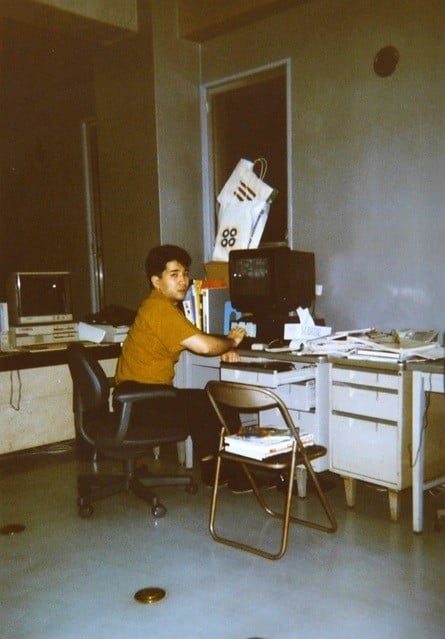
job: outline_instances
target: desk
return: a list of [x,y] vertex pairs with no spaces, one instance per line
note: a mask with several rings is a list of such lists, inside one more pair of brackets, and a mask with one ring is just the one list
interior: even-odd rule
[[412,507],[413,531],[419,534],[423,529],[423,491],[445,482],[445,474],[440,475],[426,481],[424,476],[425,460],[425,445],[424,436],[425,430],[424,426],[427,412],[426,392],[445,394],[445,363],[442,361],[412,363],[410,367],[413,372],[412,411],[412,491],[413,503]]
[[[72,408],[72,383],[67,364],[66,349],[40,352],[1,352],[0,357],[0,454],[5,454],[71,439],[75,436]],[[114,375],[115,361],[120,351],[120,344],[105,344],[90,347],[105,366],[107,375]]]
[[[49,366],[53,366],[67,363],[66,349],[51,349],[31,352],[26,350],[5,352],[0,352],[0,372],[20,370],[32,368],[39,368]],[[88,347],[97,356],[101,359],[117,358],[120,354],[121,346],[117,343],[102,344],[92,345]]]
[[[303,357],[290,353],[269,353],[262,351],[253,351],[240,348],[239,353],[242,360],[267,359],[297,363],[306,365],[310,371],[306,379],[313,379],[315,386],[315,408],[302,407],[292,403],[296,399],[290,391],[291,384],[287,384],[280,388],[274,390],[280,395],[290,411],[291,416],[302,430],[313,433],[317,443],[327,447],[329,438],[328,432],[329,416],[329,365],[326,357],[312,356]],[[220,380],[220,357],[204,357],[188,352],[183,352],[176,368],[175,385],[179,387],[198,388],[204,388],[208,380]],[[303,469],[299,469],[297,473],[298,492],[301,497],[306,494],[306,476]],[[316,472],[328,471],[329,461],[327,454],[325,457],[315,460],[313,466]],[[268,414],[267,419],[267,425],[274,424],[277,416]],[[285,395],[280,394],[281,389]],[[276,425],[282,425],[279,421]]]
[[[423,490],[444,482],[445,456],[444,437],[440,431],[442,412],[437,415],[426,455],[422,436],[425,401],[424,390],[430,390],[444,394],[444,361],[407,363],[363,361],[332,357],[300,356],[290,353],[270,353],[239,350],[243,358],[266,358],[284,361],[311,363],[314,367],[317,403],[315,411],[299,411],[296,417],[304,429],[315,433],[318,442],[328,447],[329,457],[318,460],[317,472],[328,469],[344,478],[347,505],[351,507],[355,506],[355,486],[361,480],[387,488],[391,519],[397,521],[399,516],[401,490],[412,488],[413,498],[413,531],[421,532]],[[184,352],[177,370],[177,386],[203,388],[210,379],[219,379],[219,357],[207,358]],[[424,468],[428,478],[424,482]]]

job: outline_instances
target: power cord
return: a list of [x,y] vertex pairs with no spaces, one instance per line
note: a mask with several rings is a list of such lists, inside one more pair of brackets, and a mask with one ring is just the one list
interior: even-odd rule
[[[18,370],[16,371],[10,371],[10,397],[9,404],[13,410],[18,411],[20,410],[21,400],[22,383],[21,378],[20,371]],[[18,383],[17,400],[14,404],[14,377],[13,379],[14,372],[16,373]]]

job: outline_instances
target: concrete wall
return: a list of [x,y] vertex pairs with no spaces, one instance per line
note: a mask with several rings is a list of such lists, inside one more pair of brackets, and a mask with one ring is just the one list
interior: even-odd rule
[[154,69],[156,112],[157,157],[159,176],[159,195],[161,238],[163,243],[176,243],[187,247],[193,257],[192,275],[198,277],[202,275],[203,239],[202,196],[199,96],[200,50],[199,45],[178,38],[175,17],[175,0],[157,1],[152,2]]
[[[292,65],[292,193],[294,213],[294,247],[315,250],[317,262],[317,281],[324,285],[323,296],[318,300],[316,313],[337,329],[373,326],[382,329],[409,327],[444,329],[445,321],[445,288],[443,284],[443,250],[445,235],[445,218],[442,202],[442,178],[445,152],[443,118],[445,31],[445,5],[438,0],[337,0],[314,1],[200,45],[200,83],[214,81],[289,57]],[[185,234],[191,219],[198,223],[199,214],[189,209],[201,207],[199,132],[198,62],[188,44],[176,39],[166,15],[171,15],[174,2],[154,0],[156,96],[160,173],[161,225],[165,214],[170,239],[181,239],[195,248],[195,235]],[[385,79],[373,72],[373,59],[379,48],[392,44],[399,50],[400,60],[395,73]],[[171,226],[175,214],[182,213],[175,231]]]
[[147,292],[147,284],[144,272],[144,261],[149,248],[161,242],[160,230],[153,69],[150,31],[147,25],[137,38],[125,40],[104,51],[97,61],[95,72],[96,114],[98,134],[98,144],[103,243],[105,298],[107,305],[114,304],[135,308]]
[[89,310],[91,305],[88,267],[80,122],[94,113],[94,84],[89,81],[61,93],[49,91],[46,101],[30,100],[25,110],[18,108],[2,115],[4,128],[1,162],[0,263],[0,299],[6,299],[5,286],[7,272],[19,270],[69,270],[75,275],[72,279],[72,289],[76,318]]
[[[444,330],[445,296],[442,271],[445,218],[442,208],[442,180],[444,153],[443,101],[445,37],[445,5],[440,0],[337,0],[316,0],[198,45],[178,38],[174,0],[139,2],[143,28],[138,38],[109,46],[106,59],[97,60],[94,106],[89,93],[72,92],[73,123],[97,110],[105,246],[106,302],[135,306],[146,291],[142,267],[147,249],[160,241],[186,244],[194,257],[193,275],[202,275],[203,247],[202,179],[199,98],[200,85],[289,58],[292,71],[292,152],[291,191],[294,214],[294,247],[315,250],[317,261],[317,279],[325,290],[317,305],[317,314],[337,329],[373,326],[383,329],[411,326]],[[72,126],[72,141],[77,124],[69,124],[56,112],[32,140],[23,127],[23,137],[6,150],[19,150],[22,159],[18,170],[12,155],[2,168],[7,188],[3,192],[4,202],[18,222],[21,214],[51,202],[50,232],[57,241],[58,210],[63,211],[64,228],[75,234],[80,232],[73,222],[83,214],[79,155],[73,156],[64,143],[55,150],[71,158],[47,167],[57,197],[50,198],[45,187],[41,203],[33,197],[33,185],[46,160],[48,147],[39,143],[57,139],[57,125],[51,133],[44,128],[57,117],[65,132]],[[372,71],[375,52],[391,43],[401,54],[395,74],[381,79]],[[2,252],[15,254],[7,231],[15,221],[2,217]],[[56,175],[68,173],[71,187]],[[36,234],[33,249],[37,250],[40,239]],[[153,21],[153,50],[151,46],[151,17]]]

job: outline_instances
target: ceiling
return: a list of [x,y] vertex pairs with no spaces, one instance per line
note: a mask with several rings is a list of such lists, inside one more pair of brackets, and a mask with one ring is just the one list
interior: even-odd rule
[[[29,109],[29,102],[45,101],[51,93],[64,91],[90,80],[93,75],[93,61],[98,50],[121,40],[135,35],[135,31],[61,10],[33,0],[0,0],[0,78],[2,94],[2,109],[10,111],[24,106]],[[285,10],[291,5],[304,3],[309,0],[230,0],[221,5],[213,0],[178,0],[179,30],[182,37],[189,37],[193,33],[198,33],[197,41],[213,36],[221,31],[237,28],[246,22],[251,22],[270,14]],[[141,2],[138,6],[136,21],[143,23],[147,6]],[[134,2],[128,2],[128,6],[134,8]]]
[[46,97],[53,92],[58,92],[89,80],[92,76],[92,67],[94,54],[98,49],[134,34],[128,31],[113,26],[52,9],[45,12],[44,19],[33,19],[32,3],[29,3],[29,12],[21,11],[27,20],[16,19],[16,13],[7,10],[11,3],[0,0],[0,75],[2,94],[2,109],[12,105],[16,108],[30,100],[37,101]]

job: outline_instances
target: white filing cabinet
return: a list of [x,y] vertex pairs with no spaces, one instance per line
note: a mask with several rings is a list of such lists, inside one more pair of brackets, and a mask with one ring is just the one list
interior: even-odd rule
[[330,401],[331,406],[329,447],[330,469],[344,478],[347,505],[351,507],[355,505],[356,481],[361,480],[388,488],[388,493],[391,519],[395,521],[399,518],[400,491],[411,485],[411,373],[395,364],[387,368],[382,368],[350,363],[334,364],[331,368]]

